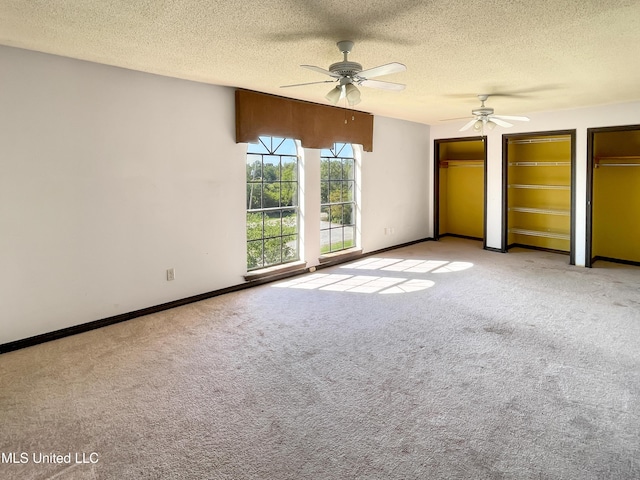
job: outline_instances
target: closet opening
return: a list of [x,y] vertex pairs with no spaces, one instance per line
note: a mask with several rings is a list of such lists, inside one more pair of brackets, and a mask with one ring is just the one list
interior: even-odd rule
[[503,244],[507,250],[516,247],[550,251],[569,255],[569,264],[575,264],[575,221],[575,130],[558,131],[503,135]]
[[586,266],[591,267],[594,261],[603,260],[640,266],[640,187],[640,125],[630,125],[617,127],[591,128],[587,130],[587,205]]
[[445,236],[452,236],[482,241],[482,247],[486,248],[486,163],[487,155],[485,137],[467,137],[434,140],[434,236],[436,240]]

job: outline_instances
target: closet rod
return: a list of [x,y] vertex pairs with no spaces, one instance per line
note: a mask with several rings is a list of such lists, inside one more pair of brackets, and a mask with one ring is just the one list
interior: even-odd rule
[[536,184],[509,184],[508,186],[509,188],[530,189],[565,190],[570,190],[570,185],[558,185]]
[[[613,166],[617,167],[632,166],[640,166],[640,156],[636,155],[612,155],[608,156],[595,156],[595,168],[602,166]],[[610,162],[612,163],[605,163]]]
[[509,144],[525,144],[544,143],[567,142],[571,140],[571,136],[562,136],[560,137],[542,137],[526,139],[513,139],[509,140]]
[[438,164],[440,168],[456,167],[484,167],[484,160],[450,160],[448,161],[442,161]]
[[638,166],[640,166],[640,163],[596,163],[595,168],[611,166],[616,167]]
[[512,166],[567,166],[571,165],[571,162],[562,162],[550,161],[546,162],[542,161],[540,162],[511,162],[507,165]]

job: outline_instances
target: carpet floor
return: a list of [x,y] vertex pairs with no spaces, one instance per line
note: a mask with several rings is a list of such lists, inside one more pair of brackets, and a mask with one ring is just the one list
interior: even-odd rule
[[437,242],[426,242],[185,306],[13,352],[0,355],[0,479],[325,479],[640,479],[640,268],[599,261],[590,269],[568,265],[568,255],[518,249],[502,254],[482,250],[479,242],[447,237]]

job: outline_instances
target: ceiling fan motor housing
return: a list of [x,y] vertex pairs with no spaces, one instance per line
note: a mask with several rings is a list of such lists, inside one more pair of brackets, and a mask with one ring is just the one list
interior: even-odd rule
[[362,65],[356,62],[347,61],[343,61],[332,64],[329,68],[329,71],[337,75],[344,76],[353,77],[362,70]]
[[484,107],[472,110],[472,114],[478,116],[486,116],[491,115],[495,112],[493,108],[485,107]]

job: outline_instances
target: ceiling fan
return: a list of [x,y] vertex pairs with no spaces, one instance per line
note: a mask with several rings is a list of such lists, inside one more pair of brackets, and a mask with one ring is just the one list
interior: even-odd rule
[[474,116],[475,117],[462,127],[459,131],[465,131],[472,127],[477,131],[483,131],[485,126],[491,130],[497,125],[504,127],[510,127],[514,125],[506,121],[529,121],[529,117],[521,116],[494,115],[494,108],[486,107],[484,102],[491,96],[487,94],[476,95],[481,102],[481,107],[471,111]]
[[329,91],[325,98],[335,104],[345,97],[350,106],[360,103],[361,95],[357,86],[361,86],[394,91],[400,91],[406,88],[404,84],[375,80],[371,80],[372,78],[399,72],[406,71],[406,66],[400,63],[395,62],[364,70],[361,64],[347,60],[355,42],[350,41],[341,41],[336,44],[344,56],[343,61],[331,64],[328,70],[320,67],[309,65],[300,65],[303,67],[330,76],[333,80],[329,80],[281,86],[281,88],[293,87],[323,83],[331,83],[338,82],[337,86]]

